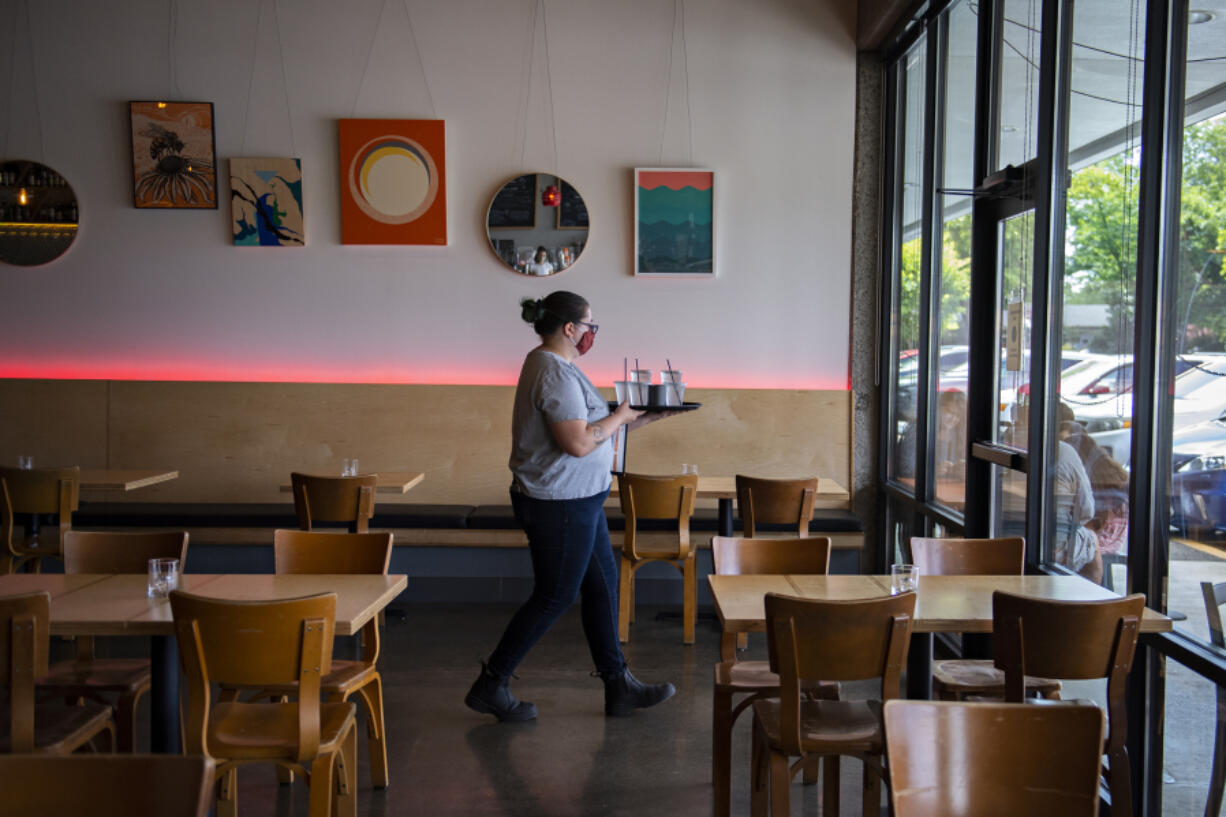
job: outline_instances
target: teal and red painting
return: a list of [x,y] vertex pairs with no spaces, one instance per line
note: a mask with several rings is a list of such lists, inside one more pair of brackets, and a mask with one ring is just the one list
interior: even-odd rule
[[236,246],[303,246],[305,242],[301,169],[300,160],[295,158],[230,158],[230,174],[232,197],[232,225],[233,241]]
[[714,273],[713,242],[713,171],[689,169],[636,169],[636,274],[680,274],[709,275]]

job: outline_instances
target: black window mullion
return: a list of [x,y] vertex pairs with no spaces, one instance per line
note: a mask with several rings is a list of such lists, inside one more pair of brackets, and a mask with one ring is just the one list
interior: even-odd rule
[[1030,406],[1028,437],[1029,470],[1027,481],[1027,558],[1033,562],[1041,561],[1042,543],[1051,540],[1055,519],[1048,511],[1050,501],[1047,480],[1047,464],[1054,461],[1058,436],[1047,433],[1054,427],[1052,402],[1048,398],[1048,375],[1059,350],[1050,337],[1052,327],[1061,325],[1057,310],[1062,299],[1062,273],[1064,257],[1064,232],[1067,140],[1068,82],[1074,0],[1043,0],[1040,50],[1039,103],[1034,185],[1035,195],[1032,295]]

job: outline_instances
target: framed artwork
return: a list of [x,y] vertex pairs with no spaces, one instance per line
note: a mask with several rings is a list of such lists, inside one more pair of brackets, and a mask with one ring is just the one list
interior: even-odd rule
[[635,274],[646,276],[711,276],[715,274],[714,255],[713,170],[681,168],[635,168]]
[[217,209],[217,196],[213,104],[206,102],[175,102],[131,101],[130,115],[134,185],[134,203],[137,208],[166,208]]
[[292,247],[305,245],[301,167],[300,160],[295,158],[231,158],[229,162],[231,193],[232,225],[233,242],[237,246],[269,246]]
[[341,187],[341,239],[343,244],[447,245],[444,120],[370,119],[341,119],[339,125]]

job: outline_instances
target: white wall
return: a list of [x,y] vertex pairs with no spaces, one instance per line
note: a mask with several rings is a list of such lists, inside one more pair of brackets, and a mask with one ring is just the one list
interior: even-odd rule
[[[0,146],[7,157],[41,159],[67,177],[80,199],[81,230],[69,254],[43,268],[0,267],[0,376],[474,383],[512,383],[534,335],[518,318],[517,298],[567,288],[587,296],[602,332],[583,366],[599,385],[620,374],[624,354],[658,370],[667,355],[694,386],[847,387],[855,64],[853,3],[849,0],[691,0],[685,3],[692,140],[690,152],[680,37],[668,92],[673,0],[549,0],[547,20],[557,139],[554,167],[543,44],[528,48],[533,0],[408,0],[429,92],[419,69],[400,0],[277,0],[287,84],[277,59],[273,0],[178,0],[173,73],[167,57],[171,0],[29,0],[30,36],[22,20],[24,0],[0,0],[0,48]],[[449,247],[343,247],[339,242],[337,118],[354,116],[446,119]],[[127,100],[163,98],[214,102],[221,206],[216,212],[133,209]],[[679,281],[632,277],[632,167],[691,165],[715,168],[717,279]],[[590,243],[578,265],[552,279],[529,279],[507,271],[488,250],[482,220],[491,195],[505,178],[534,170],[559,172],[583,194],[593,221]],[[299,249],[235,248],[230,244],[226,157],[292,155],[287,93],[294,151],[303,164],[308,246]],[[524,140],[525,76],[533,76]]]

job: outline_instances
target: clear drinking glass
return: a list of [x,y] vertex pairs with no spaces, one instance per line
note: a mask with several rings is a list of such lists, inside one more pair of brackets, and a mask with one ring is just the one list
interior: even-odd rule
[[917,565],[907,564],[896,564],[891,567],[891,596],[903,593],[917,591],[919,573]]
[[614,382],[617,404],[625,403],[631,396],[631,381],[616,381]]
[[31,470],[33,467],[33,457],[30,455],[18,455],[17,459],[19,468],[25,470]]
[[681,469],[681,473],[684,475],[691,475],[689,474],[698,475],[698,468],[697,464],[690,464],[682,464]]
[[178,587],[179,573],[179,560],[174,558],[153,558],[148,561],[148,586],[147,595],[151,598],[166,598],[170,592]]
[[345,458],[342,462],[342,476],[358,476],[358,466],[359,462],[357,458]]

